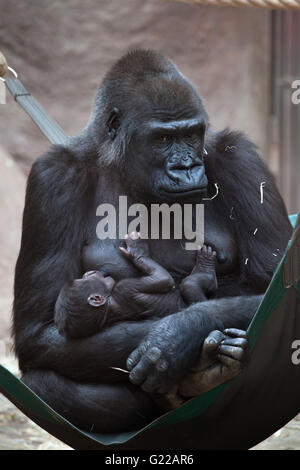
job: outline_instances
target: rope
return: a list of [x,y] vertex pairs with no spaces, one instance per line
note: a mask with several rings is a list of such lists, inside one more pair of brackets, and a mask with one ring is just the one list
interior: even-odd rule
[[295,10],[300,9],[300,0],[170,0],[173,1],[179,1],[187,3],[196,3],[210,5],[222,6],[243,7],[259,7],[273,9],[284,9]]

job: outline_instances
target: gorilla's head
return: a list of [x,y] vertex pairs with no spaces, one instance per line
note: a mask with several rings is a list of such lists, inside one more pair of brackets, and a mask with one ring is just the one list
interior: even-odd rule
[[203,160],[205,132],[208,119],[200,98],[193,87],[170,60],[159,53],[152,51],[137,50],[127,54],[116,63],[104,78],[96,99],[92,122],[93,133],[101,163],[105,165],[114,166],[122,172],[122,179],[131,193],[135,193],[140,199],[152,202],[184,200],[188,199],[198,201],[206,194],[207,180]]

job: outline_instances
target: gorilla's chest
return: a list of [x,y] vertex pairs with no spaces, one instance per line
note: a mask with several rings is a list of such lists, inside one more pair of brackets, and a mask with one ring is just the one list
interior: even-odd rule
[[[89,236],[83,248],[82,255],[82,263],[83,271],[87,271],[97,269],[105,275],[110,275],[116,280],[139,275],[131,263],[127,261],[118,249],[124,242],[118,238],[101,240],[97,237],[96,232],[97,220],[91,220],[90,225]],[[157,262],[167,269],[177,282],[189,274],[195,265],[196,253],[194,250],[186,250],[185,245],[185,240],[149,240],[147,241],[150,251],[150,256]],[[224,224],[208,214],[205,217],[205,226],[204,231],[205,239],[205,243],[212,246],[217,252],[217,257],[218,261],[216,266],[217,274],[223,276],[233,272],[236,263],[237,251],[233,237]]]

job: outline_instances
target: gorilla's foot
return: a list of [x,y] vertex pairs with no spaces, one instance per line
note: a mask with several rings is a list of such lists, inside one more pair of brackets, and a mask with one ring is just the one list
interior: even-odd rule
[[179,396],[190,397],[197,396],[225,382],[239,374],[247,361],[249,353],[249,345],[246,331],[235,329],[227,329],[223,332],[216,330],[211,332],[204,341],[200,357],[198,363],[194,369],[184,377],[179,386]]

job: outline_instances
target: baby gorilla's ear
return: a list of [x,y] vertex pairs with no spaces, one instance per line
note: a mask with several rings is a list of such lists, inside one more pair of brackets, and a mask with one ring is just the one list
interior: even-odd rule
[[95,293],[90,295],[89,296],[87,299],[88,304],[94,307],[99,307],[105,304],[107,299],[103,296],[99,294]]

